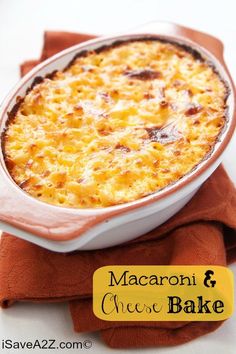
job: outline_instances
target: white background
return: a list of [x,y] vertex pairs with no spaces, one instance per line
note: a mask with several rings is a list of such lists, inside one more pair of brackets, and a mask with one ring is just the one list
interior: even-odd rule
[[[152,20],[165,20],[180,23],[212,34],[222,39],[225,45],[225,58],[236,82],[236,4],[235,0],[145,0],[40,0],[0,0],[0,101],[19,78],[18,64],[26,59],[39,57],[42,44],[43,30],[61,30],[107,34],[119,31],[123,31]],[[236,354],[236,314],[217,331],[184,345],[171,348],[156,348],[144,350],[112,350],[106,347],[100,340],[98,334],[78,334],[73,332],[73,328],[67,305],[63,304],[44,305],[43,304],[18,304],[7,310],[0,310],[0,341],[8,338],[14,340],[31,341],[42,338],[54,338],[60,341],[74,341],[89,339],[93,341],[93,350],[40,351],[44,353],[70,353],[87,352],[99,354],[104,353],[133,353],[188,354]],[[224,160],[227,169],[232,179],[236,182],[236,166],[235,161],[236,137]],[[0,350],[3,353],[26,353],[26,351]],[[231,267],[236,275],[236,264]],[[31,352],[40,353],[39,349]]]

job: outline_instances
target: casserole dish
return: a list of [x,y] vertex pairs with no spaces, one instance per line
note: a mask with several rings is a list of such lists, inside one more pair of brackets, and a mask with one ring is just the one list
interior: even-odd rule
[[190,50],[198,52],[206,60],[212,63],[223,81],[227,84],[229,91],[226,104],[228,108],[226,125],[219,138],[214,145],[214,150],[190,172],[174,183],[169,185],[165,188],[140,199],[123,204],[96,209],[87,208],[83,209],[66,208],[47,204],[35,199],[23,191],[12,179],[5,164],[2,150],[1,155],[0,182],[1,187],[0,198],[1,202],[0,211],[1,229],[52,250],[66,252],[78,249],[94,249],[112,246],[130,240],[147,232],[164,222],[182,208],[190,199],[201,185],[222,161],[223,153],[231,138],[235,127],[235,97],[233,84],[223,59],[223,47],[220,41],[211,36],[173,24],[163,23],[152,23],[125,34],[96,39],[70,48],[56,55],[39,65],[23,78],[17,86],[10,94],[3,104],[1,111],[1,134],[5,130],[8,117],[7,112],[11,111],[16,103],[17,97],[24,96],[27,90],[38,77],[43,77],[56,70],[65,68],[78,53],[87,50],[92,50],[112,44],[118,41],[123,41],[153,37],[186,46]]

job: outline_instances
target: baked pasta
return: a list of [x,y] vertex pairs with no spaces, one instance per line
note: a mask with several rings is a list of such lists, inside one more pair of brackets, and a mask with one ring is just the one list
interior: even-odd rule
[[19,102],[10,114],[6,130],[3,137],[4,151],[6,164],[14,180],[21,188],[32,196],[45,202],[60,206],[78,208],[95,208],[112,206],[133,201],[158,191],[175,182],[195,168],[212,150],[226,122],[226,108],[227,88],[212,65],[202,58],[200,54],[181,45],[151,38],[128,41],[78,55],[66,69],[38,81]]

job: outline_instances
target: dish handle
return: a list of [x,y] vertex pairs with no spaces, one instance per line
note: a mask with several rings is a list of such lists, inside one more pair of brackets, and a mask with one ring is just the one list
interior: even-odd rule
[[17,186],[8,174],[2,161],[0,161],[0,227],[1,231],[9,232],[19,237],[22,237],[22,233],[27,233],[33,241],[34,236],[53,241],[68,241],[80,237],[90,229],[100,223],[107,218],[107,215],[93,211],[89,213],[84,210],[80,210],[60,207],[48,204],[35,199],[22,190],[19,186]]

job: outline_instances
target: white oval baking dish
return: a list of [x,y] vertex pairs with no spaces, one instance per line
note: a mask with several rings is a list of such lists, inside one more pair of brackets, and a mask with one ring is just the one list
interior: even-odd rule
[[140,27],[128,33],[95,39],[72,47],[63,51],[40,64],[25,76],[10,93],[1,106],[0,115],[0,131],[3,133],[7,119],[7,114],[15,105],[17,96],[24,96],[27,89],[33,82],[37,76],[44,76],[58,69],[64,69],[79,51],[95,49],[105,45],[109,45],[116,41],[154,36],[186,45],[196,50],[213,64],[229,88],[229,95],[227,100],[228,110],[228,120],[226,128],[217,142],[211,155],[199,164],[194,170],[175,183],[158,192],[133,202],[106,208],[96,209],[75,209],[59,207],[44,203],[33,198],[18,187],[11,178],[6,168],[2,152],[0,158],[0,228],[5,231],[46,248],[58,252],[67,252],[77,250],[87,250],[103,248],[113,246],[135,238],[153,229],[163,223],[180,210],[192,197],[201,185],[213,172],[222,161],[224,152],[232,137],[235,126],[235,94],[232,80],[223,59],[223,45],[218,39],[200,32],[174,24],[161,22],[155,22]]

